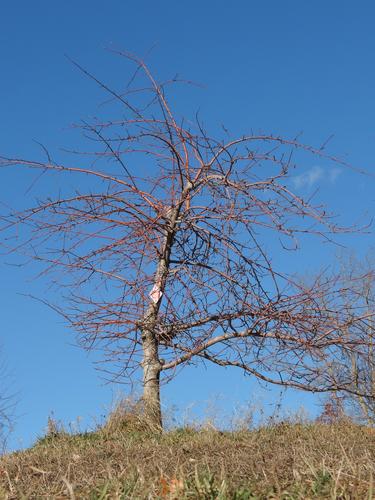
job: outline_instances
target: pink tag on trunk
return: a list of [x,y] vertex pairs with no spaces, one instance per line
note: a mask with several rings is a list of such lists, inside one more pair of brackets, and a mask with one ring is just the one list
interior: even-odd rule
[[152,289],[149,295],[152,301],[156,304],[160,299],[162,295],[162,291],[160,290],[160,286],[157,284],[155,284]]

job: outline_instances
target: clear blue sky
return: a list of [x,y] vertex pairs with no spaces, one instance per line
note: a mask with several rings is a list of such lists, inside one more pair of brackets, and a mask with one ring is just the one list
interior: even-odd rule
[[[67,129],[72,122],[91,115],[105,96],[73,67],[63,55],[68,55],[110,84],[120,86],[128,77],[121,62],[103,49],[109,46],[126,49],[142,56],[155,44],[149,63],[158,77],[165,79],[176,74],[202,84],[203,88],[179,91],[178,110],[192,117],[198,108],[206,124],[213,126],[223,123],[236,134],[253,129],[293,136],[302,130],[304,142],[318,145],[332,134],[331,151],[338,153],[354,164],[374,172],[375,108],[375,32],[373,28],[375,5],[372,1],[318,0],[313,2],[290,0],[248,1],[145,1],[129,2],[117,0],[97,1],[66,0],[62,2],[13,0],[2,3],[0,39],[0,155],[40,158],[40,149],[34,141],[40,141],[52,151],[72,143],[72,134]],[[22,268],[9,267],[1,260],[0,268],[1,341],[14,389],[19,392],[18,421],[11,443],[11,447],[26,446],[42,431],[50,412],[67,423],[79,416],[87,423],[103,414],[117,388],[105,384],[94,368],[95,357],[75,348],[72,334],[53,312],[19,294],[44,294],[45,285],[32,281],[33,265]],[[374,181],[345,171],[328,175],[323,164],[312,159],[301,170],[294,186],[301,190],[320,188],[323,197],[350,223],[363,211],[374,212]],[[249,401],[261,389],[239,373],[188,369],[162,391],[166,403],[185,408],[190,403],[209,400],[213,394],[223,395],[220,405],[229,411],[233,401]],[[26,184],[22,176],[2,171],[0,175],[0,200],[15,205],[22,203]],[[287,405],[298,406],[302,401],[314,412],[313,401],[300,394],[287,397]],[[351,241],[362,255],[372,243],[371,237],[358,237]],[[263,398],[274,400],[275,393],[263,393]],[[319,261],[315,245],[309,255]]]

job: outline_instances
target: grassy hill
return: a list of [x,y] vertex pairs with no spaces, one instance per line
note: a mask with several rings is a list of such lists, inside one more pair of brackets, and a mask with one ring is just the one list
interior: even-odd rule
[[187,428],[167,432],[162,435],[150,432],[140,420],[128,417],[112,421],[96,432],[73,435],[53,430],[30,449],[6,455],[0,459],[0,498],[13,499],[29,498],[84,499],[156,498],[195,499],[308,499],[312,498],[363,499],[375,498],[375,430],[345,421],[333,424],[303,424],[281,423],[249,431],[220,432],[213,429],[196,430]]

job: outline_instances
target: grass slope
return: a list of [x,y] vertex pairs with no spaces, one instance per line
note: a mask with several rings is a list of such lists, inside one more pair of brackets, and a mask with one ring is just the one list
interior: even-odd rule
[[80,499],[161,498],[238,499],[311,499],[315,498],[362,499],[375,498],[373,483],[375,464],[375,430],[345,422],[330,425],[320,424],[299,424],[283,423],[250,431],[221,432],[213,430],[180,429],[160,435],[151,433],[137,422],[125,419],[121,424],[107,425],[96,432],[72,435],[62,432],[52,433],[39,440],[33,448],[3,456],[0,460],[0,498],[9,499],[33,498]]

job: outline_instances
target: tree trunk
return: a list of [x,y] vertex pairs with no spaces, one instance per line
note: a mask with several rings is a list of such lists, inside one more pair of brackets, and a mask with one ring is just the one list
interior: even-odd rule
[[162,430],[162,420],[160,394],[160,380],[161,364],[158,357],[158,349],[157,342],[151,331],[145,331],[143,337],[143,348],[144,356],[142,366],[143,364],[143,400],[145,416],[147,422],[153,430],[160,431]]
[[156,430],[162,430],[162,419],[160,395],[160,374],[162,370],[162,365],[159,358],[159,349],[158,340],[155,333],[155,327],[162,297],[164,290],[168,274],[170,257],[180,206],[170,209],[166,215],[168,218],[168,229],[165,234],[160,253],[161,256],[156,270],[154,284],[156,295],[151,297],[151,301],[144,317],[142,332],[143,362],[143,399],[145,416],[151,427]]

